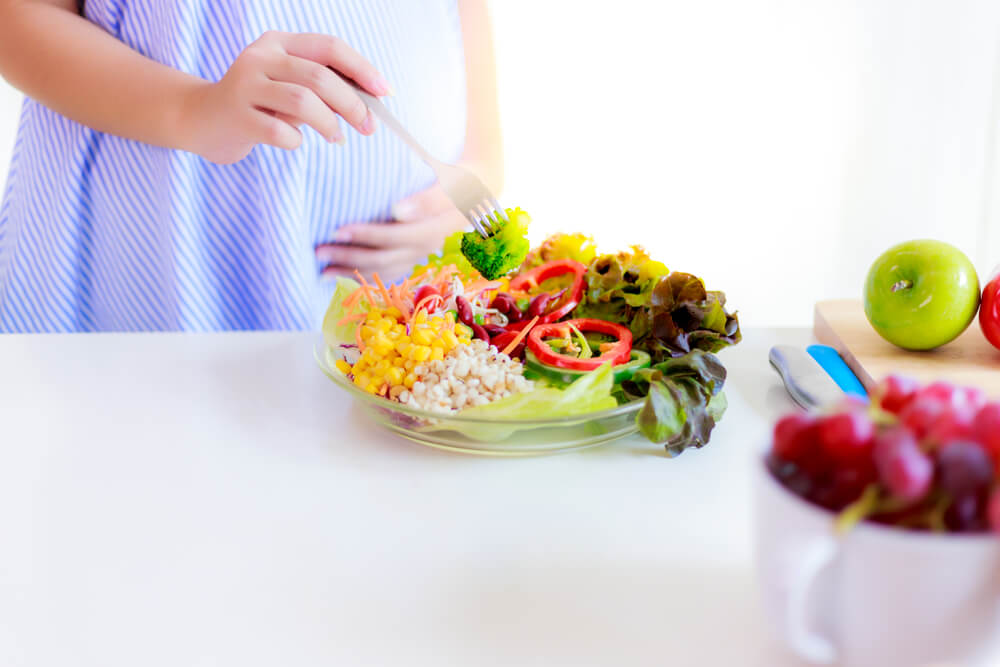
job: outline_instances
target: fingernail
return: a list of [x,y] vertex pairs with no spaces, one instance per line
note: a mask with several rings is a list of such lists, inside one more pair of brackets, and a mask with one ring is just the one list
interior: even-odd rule
[[387,95],[391,96],[395,94],[392,87],[384,77],[378,76],[375,81],[375,87],[380,95]]
[[412,216],[415,212],[415,208],[413,204],[404,201],[402,202],[398,202],[392,205],[390,211],[393,218],[397,220],[405,220]]
[[348,243],[351,241],[352,237],[351,233],[347,230],[337,230],[334,235],[334,240],[341,243]]
[[341,146],[345,146],[347,142],[346,137],[344,134],[338,134],[335,140],[335,143]]
[[375,120],[371,112],[369,111],[361,125],[361,131],[366,134],[373,132],[375,128]]
[[338,259],[338,252],[336,248],[331,246],[322,246],[316,250],[315,254],[318,260],[327,264],[336,264]]

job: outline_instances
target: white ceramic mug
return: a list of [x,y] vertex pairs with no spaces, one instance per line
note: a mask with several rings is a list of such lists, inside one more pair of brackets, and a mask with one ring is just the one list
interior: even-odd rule
[[794,495],[774,479],[762,461],[755,465],[755,552],[763,602],[780,639],[800,658],[818,664],[883,667],[933,665],[1000,665],[1000,536],[986,535],[969,536],[920,533],[863,522],[841,537],[834,532],[833,514]]

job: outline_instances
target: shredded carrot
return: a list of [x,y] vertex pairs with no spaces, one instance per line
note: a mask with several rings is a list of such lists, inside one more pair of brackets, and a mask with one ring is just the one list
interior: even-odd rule
[[357,313],[355,314],[347,315],[337,323],[337,326],[342,326],[347,323],[354,321],[361,321],[366,317],[366,313]]
[[377,272],[372,274],[381,295],[383,296],[386,306],[388,306],[393,302],[388,291],[380,278],[379,274]]
[[361,334],[361,326],[360,324],[355,327],[355,340],[358,346],[359,351],[364,351],[365,347]]
[[440,269],[434,283],[442,288],[448,283],[449,278],[453,275],[458,273],[458,268],[454,265],[449,265]]
[[539,316],[535,316],[524,329],[519,332],[502,351],[503,354],[508,354],[514,350],[524,339],[540,318]]
[[397,285],[393,285],[389,288],[390,304],[398,310],[404,318],[408,318],[409,312],[401,296],[401,288]]
[[351,293],[348,297],[343,300],[343,305],[346,310],[352,310],[356,306],[358,302],[364,294],[363,288],[359,287],[358,289]]
[[364,294],[368,300],[370,308],[374,308],[378,305],[374,297],[373,290],[369,284],[358,270],[355,270],[355,274],[361,283],[361,288],[364,292]]

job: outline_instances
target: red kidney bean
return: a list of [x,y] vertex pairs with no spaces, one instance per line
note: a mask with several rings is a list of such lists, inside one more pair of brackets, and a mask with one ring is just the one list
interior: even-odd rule
[[501,326],[493,324],[487,324],[482,326],[492,338],[507,332],[505,328]]
[[490,341],[490,337],[485,328],[482,326],[473,322],[469,326],[473,329],[474,337],[486,341],[488,344]]
[[514,323],[522,321],[524,318],[522,313],[517,307],[515,303],[506,313],[509,323]]
[[470,326],[474,326],[474,318],[471,305],[463,296],[456,296],[456,307],[459,320],[464,324]]
[[543,293],[533,298],[528,307],[526,314],[527,317],[532,318],[543,314],[551,298],[551,294]]
[[508,313],[511,307],[516,307],[516,303],[511,295],[504,293],[499,293],[491,302],[490,307],[495,309],[504,314]]

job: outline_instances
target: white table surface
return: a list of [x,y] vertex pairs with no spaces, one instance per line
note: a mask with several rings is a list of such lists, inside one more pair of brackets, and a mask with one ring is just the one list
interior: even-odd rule
[[378,429],[317,369],[311,355],[315,334],[284,334],[0,336],[0,665],[11,667],[434,665],[710,665],[774,667],[793,664],[769,636],[758,606],[752,568],[749,511],[750,464],[773,418],[793,407],[766,359],[770,344],[809,344],[806,330],[751,330],[742,344],[721,354],[730,372],[729,411],[708,447],[668,460],[661,449],[637,438],[582,452],[534,458],[496,459],[446,453],[417,445]]

